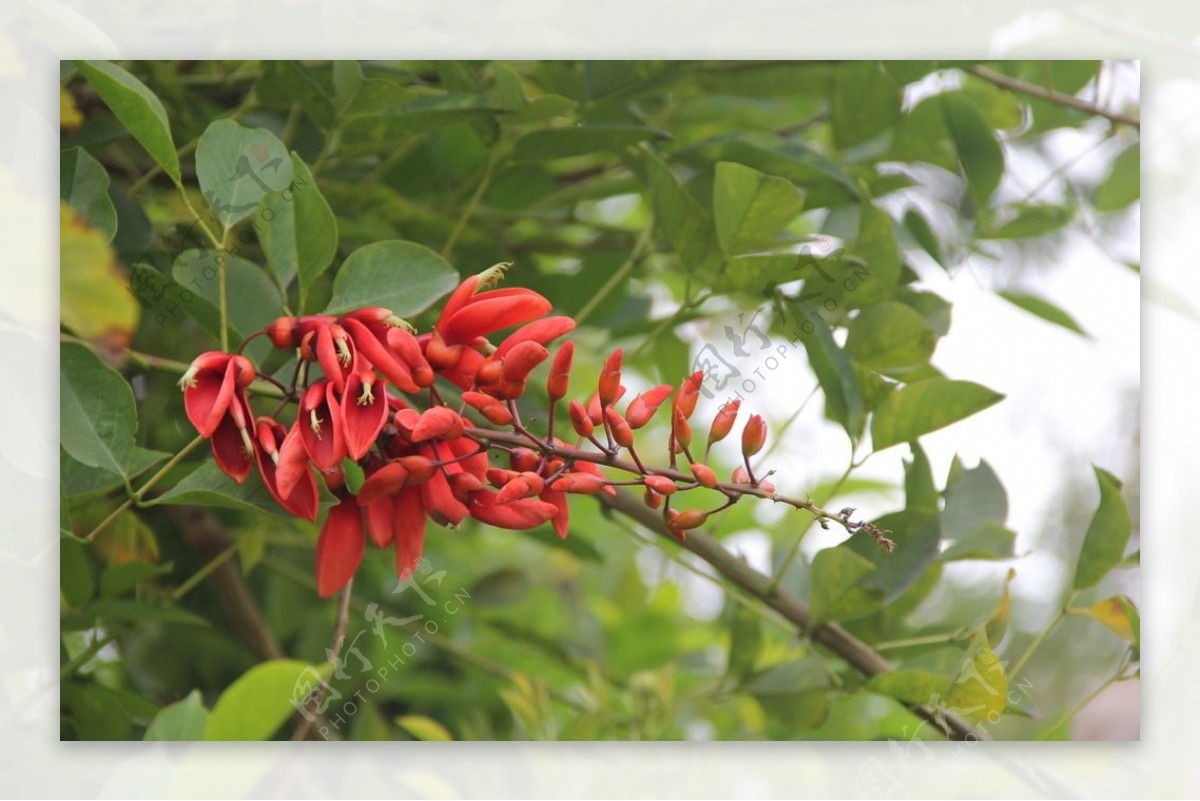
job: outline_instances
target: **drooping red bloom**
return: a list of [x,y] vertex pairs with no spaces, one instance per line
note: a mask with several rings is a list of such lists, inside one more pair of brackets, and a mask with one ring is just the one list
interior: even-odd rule
[[355,497],[343,492],[339,503],[330,509],[317,541],[315,558],[318,593],[323,598],[330,597],[346,585],[360,564],[365,550],[365,542],[362,511]]
[[242,356],[220,352],[207,352],[197,357],[178,382],[184,393],[185,409],[189,419],[200,435],[206,438],[212,437],[226,414],[237,391],[245,389],[255,378],[256,372],[249,360]]
[[[278,479],[279,466],[283,459],[279,448],[286,439],[286,429],[273,418],[259,417],[256,423],[256,455],[259,471],[269,491],[282,508],[298,516],[314,522],[317,516],[319,499],[317,486],[306,459],[297,467],[294,478],[289,476],[288,493],[281,492]],[[303,455],[303,449],[296,450]]]
[[312,383],[300,399],[298,417],[302,441],[309,456],[317,467],[324,470],[337,466],[346,455],[343,421],[334,387],[328,380],[323,379]]
[[463,281],[447,301],[434,328],[448,347],[471,343],[474,339],[514,325],[520,325],[545,315],[553,308],[548,300],[534,291],[522,288],[509,288],[480,291],[503,275],[503,267],[497,266]]
[[347,379],[340,407],[341,419],[346,450],[350,458],[356,461],[363,458],[374,444],[389,415],[384,382],[373,371],[359,370],[351,374]]

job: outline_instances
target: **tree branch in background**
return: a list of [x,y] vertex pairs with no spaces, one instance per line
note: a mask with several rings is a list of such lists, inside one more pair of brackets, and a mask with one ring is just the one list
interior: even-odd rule
[[1108,119],[1113,122],[1126,124],[1140,129],[1140,121],[1139,117],[1107,109],[1074,96],[1023,81],[981,66],[967,68],[970,74],[1006,89],[1035,97]]
[[[870,677],[893,670],[888,660],[866,643],[855,637],[836,623],[822,623],[813,628],[810,609],[804,601],[782,588],[772,588],[772,580],[736,557],[710,536],[699,529],[688,530],[682,546],[709,564],[730,581],[761,601],[796,626],[797,630],[839,656],[865,676]],[[630,517],[645,527],[674,543],[680,543],[668,530],[658,513],[646,507],[639,499],[624,491],[619,491],[614,497],[602,493],[595,495],[604,505]],[[958,740],[987,739],[966,721],[951,713],[935,713],[919,705],[909,705],[910,710],[929,722],[948,738]]]
[[[342,588],[334,630],[329,648],[329,661],[335,662],[340,654],[344,642],[352,596],[353,578]],[[292,741],[301,741],[308,738],[317,717],[317,712],[320,708],[329,688],[328,682],[321,682],[316,695],[307,703],[312,715],[301,715],[291,738]]]

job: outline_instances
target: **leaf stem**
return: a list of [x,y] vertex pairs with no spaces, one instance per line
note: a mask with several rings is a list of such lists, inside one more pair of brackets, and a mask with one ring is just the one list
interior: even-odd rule
[[1068,608],[1078,593],[1077,589],[1071,593],[1058,611],[1035,636],[1010,669],[1008,675],[1010,679],[1016,679],[1019,675],[1035,652],[1046,639],[1059,622],[1066,616]]
[[118,635],[114,632],[110,632],[104,636],[93,640],[89,646],[60,669],[60,679],[68,678],[94,658],[103,648],[115,640]]
[[649,219],[644,226],[626,260],[609,278],[605,283],[574,316],[577,324],[582,324],[620,283],[625,280],[639,262],[643,251],[651,240],[653,228],[653,220]]
[[180,600],[209,576],[237,552],[238,544],[234,542],[218,555],[203,565],[199,570],[180,585],[170,595],[170,601],[174,603]]
[[1016,79],[982,66],[967,67],[967,72],[1002,88],[1039,98],[1060,105],[1105,118],[1115,123],[1123,123],[1140,129],[1140,121],[1139,117],[1103,108],[1097,105],[1074,96],[1058,92],[1052,89]]
[[494,175],[494,171],[500,157],[498,147],[491,150],[478,186],[460,215],[455,225],[440,252],[443,257],[448,257],[464,230],[469,220],[491,184]]

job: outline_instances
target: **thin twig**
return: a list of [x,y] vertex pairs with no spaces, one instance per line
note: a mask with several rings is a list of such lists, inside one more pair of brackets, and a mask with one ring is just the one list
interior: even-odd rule
[[[328,650],[330,662],[335,664],[342,648],[345,637],[352,597],[353,576],[342,589],[334,630]],[[330,685],[322,681],[316,693],[307,705],[310,714],[301,715],[291,738],[292,741],[301,741],[307,738],[316,719],[316,712],[320,709]]]
[[982,66],[974,66],[966,69],[970,74],[1006,89],[1021,93],[1108,119],[1113,122],[1126,124],[1140,129],[1140,121],[1139,117],[1107,109],[1074,96],[1016,79]]

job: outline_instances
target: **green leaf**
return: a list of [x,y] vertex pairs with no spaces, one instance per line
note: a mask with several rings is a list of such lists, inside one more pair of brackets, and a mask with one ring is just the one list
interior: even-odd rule
[[[383,100],[384,107],[371,113],[355,114],[346,119],[342,127],[341,146],[347,153],[379,152],[380,145],[417,134],[437,131],[457,124],[474,124],[492,120],[497,113],[505,113],[504,109],[496,108],[484,96],[468,93],[446,93],[410,99],[399,93],[387,81],[367,80],[363,84],[350,110],[369,109]],[[382,93],[375,91],[376,87],[386,90]]]
[[1051,204],[1017,204],[1004,210],[1011,216],[997,228],[993,230],[982,230],[979,236],[983,239],[1033,239],[1061,229],[1070,222],[1074,215],[1073,208]]
[[148,728],[143,739],[147,741],[197,741],[202,739],[209,715],[203,704],[199,690],[194,690],[182,700],[161,709]]
[[137,424],[133,393],[127,382],[115,371],[103,364],[93,351],[84,345],[70,342],[60,342],[60,426],[61,444],[71,457],[85,465],[104,469],[122,476],[127,476],[134,448],[134,440]]
[[65,202],[60,202],[60,317],[62,325],[85,340],[101,342],[109,347],[122,347],[129,342],[138,324],[140,309],[105,234],[93,228]]
[[1008,559],[1013,557],[1016,534],[995,521],[988,521],[964,536],[950,541],[948,547],[937,556],[942,562],[972,559]]
[[1113,568],[1121,562],[1132,530],[1132,525],[1126,505],[1121,493],[1122,485],[1117,478],[1103,469],[1093,467],[1100,490],[1100,502],[1087,530],[1076,567],[1076,572],[1073,587],[1078,590],[1094,586]]
[[399,240],[387,240],[363,246],[351,253],[339,269],[333,285],[333,296],[325,313],[336,314],[367,306],[383,306],[402,316],[414,315],[427,308],[458,285],[458,274],[439,254],[417,243]]
[[178,287],[193,295],[181,294],[182,307],[214,338],[219,338],[219,264],[225,264],[228,325],[235,341],[239,341],[268,324],[282,314],[283,306],[279,292],[266,273],[259,265],[244,259],[212,250],[191,249],[179,254],[172,266],[172,276]]
[[122,68],[105,61],[75,61],[76,65],[112,112],[172,179],[178,185],[181,180],[180,167],[166,112],[161,102],[143,83]]
[[849,325],[845,349],[852,358],[864,367],[889,374],[901,374],[928,363],[936,344],[936,334],[920,314],[909,306],[895,301],[888,301],[865,308]]
[[782,694],[811,692],[830,688],[830,680],[828,668],[822,664],[819,657],[811,656],[800,659],[771,666],[755,675],[753,679],[746,684],[744,689],[756,695],[771,696]]
[[993,130],[971,99],[960,92],[948,92],[939,96],[946,126],[955,147],[959,163],[966,180],[968,193],[977,210],[987,209],[992,195],[998,187],[1005,170],[1004,154]]
[[826,418],[841,424],[851,438],[856,441],[861,434],[865,417],[862,394],[858,378],[847,354],[833,339],[829,326],[819,314],[811,313],[798,324],[796,332],[804,345],[809,361],[824,394]]
[[157,622],[190,626],[209,627],[210,623],[200,616],[176,606],[155,604],[147,602],[106,598],[93,602],[80,612],[91,615],[105,623],[123,623],[144,624],[148,622]]
[[269,266],[280,286],[285,288],[298,275],[302,296],[317,277],[329,267],[337,250],[338,234],[336,218],[303,160],[294,151],[290,156],[293,167],[292,186],[280,192],[271,192],[264,196],[256,227]]
[[848,61],[839,65],[834,75],[831,102],[831,116],[834,143],[840,150],[870,139],[893,126],[900,116],[902,94],[901,87],[889,72],[878,61]]
[[203,195],[225,229],[254,214],[264,195],[273,191],[280,192],[290,186],[293,176],[293,166],[286,147],[274,134],[263,128],[249,128],[227,119],[214,122],[208,126],[198,142],[195,155],[197,178]]
[[727,674],[735,679],[742,680],[754,670],[763,641],[761,620],[756,613],[743,604],[733,603],[730,627],[731,635],[727,670]]
[[1014,305],[1046,321],[1086,337],[1087,333],[1071,315],[1056,305],[1042,298],[1029,294],[1013,292],[998,292],[1000,296]]
[[227,688],[218,699],[211,712],[204,730],[203,739],[210,741],[259,741],[269,739],[297,710],[293,703],[300,704],[316,682],[329,673],[333,666],[325,663],[320,670],[307,663],[291,660],[271,660],[254,666]]
[[101,596],[108,598],[120,596],[145,581],[156,576],[170,573],[172,569],[172,564],[154,564],[143,561],[135,561],[126,563],[109,565],[101,572]]
[[877,588],[865,586],[864,580],[877,568],[872,562],[847,547],[838,546],[821,550],[814,557],[811,568],[810,604],[814,623],[845,620],[861,616],[877,609],[883,602],[884,592]]
[[1007,631],[1011,610],[1011,600],[1010,585],[1016,574],[1016,569],[1010,568],[1006,575],[1001,596],[989,617],[985,627],[985,635],[988,641],[994,643],[1000,643]]
[[[121,476],[108,470],[85,466],[63,451],[60,455],[60,484],[66,496],[72,499],[101,494],[115,489],[124,483]],[[135,446],[128,467],[128,477],[133,478],[155,465],[169,458],[171,454],[165,452],[150,450]]]
[[513,147],[514,158],[521,160],[545,160],[592,154],[598,151],[619,151],[624,148],[646,140],[665,137],[660,131],[642,126],[618,125],[581,125],[573,127],[546,128],[530,132],[517,139]]
[[840,285],[846,289],[850,305],[860,308],[889,298],[895,290],[901,275],[901,260],[891,217],[869,200],[864,200],[860,207],[860,218],[857,239],[852,251],[865,262],[866,275],[853,285],[848,277]]
[[713,286],[714,291],[721,293],[744,292],[758,298],[768,294],[776,285],[796,280],[797,276],[798,256],[793,254],[757,255],[740,256],[729,259],[725,262]]
[[69,537],[60,537],[60,591],[69,606],[78,608],[90,600],[95,591],[95,584],[84,546],[76,539]]
[[733,162],[720,162],[716,166],[713,190],[713,208],[717,237],[723,252],[728,256],[764,249],[770,245],[773,236],[792,222],[801,212],[803,204],[801,192],[788,180],[767,175],[752,168]]
[[[211,461],[205,461],[196,469],[168,491],[146,503],[150,505],[170,504],[177,505],[185,504],[224,507],[236,509],[265,512],[287,519],[294,519],[292,515],[281,508],[272,497],[256,471],[252,471],[245,483],[239,485],[224,473]],[[321,493],[320,507],[325,508],[337,502],[324,487],[324,482],[317,482]]]
[[933,705],[948,692],[951,680],[948,676],[920,668],[900,668],[876,675],[869,680],[867,686],[873,691],[894,698],[906,704],[921,705]]
[[318,78],[314,70],[294,60],[264,60],[262,74],[255,84],[255,92],[260,100],[288,110],[295,103],[323,130],[327,130],[336,122],[336,113],[333,100],[325,86]]
[[669,167],[655,155],[645,153],[641,162],[644,170],[643,180],[647,188],[648,199],[653,210],[655,228],[669,243],[681,260],[686,271],[693,274],[702,274],[716,269],[719,259],[719,253],[712,221],[693,196],[685,190]]
[[935,513],[939,512],[939,494],[933,479],[931,466],[928,457],[919,442],[913,441],[910,445],[912,456],[912,462],[905,462],[905,476],[906,510]]
[[905,214],[903,222],[905,227],[913,237],[921,248],[942,267],[946,266],[945,256],[942,250],[940,241],[934,233],[924,215],[915,210],[910,208]]
[[946,482],[946,504],[944,524],[948,536],[952,538],[966,534],[988,521],[1004,523],[1007,517],[1008,507],[1007,493],[997,474],[987,461],[981,459],[977,467],[964,469],[957,455],[952,462]]
[[1139,199],[1140,195],[1140,143],[1134,143],[1114,159],[1110,173],[1097,187],[1092,199],[1093,207],[1100,212],[1111,212],[1123,209]]
[[866,533],[857,532],[842,546],[856,553],[874,566],[874,571],[857,582],[862,588],[876,590],[885,594],[887,603],[893,601],[917,581],[937,556],[941,533],[938,514],[932,512],[907,510],[886,515],[874,521],[880,528],[891,531],[890,537],[896,544],[894,551],[888,552]]
[[432,719],[421,715],[403,715],[396,718],[395,723],[417,740],[424,741],[453,741],[453,736],[443,725]]
[[103,234],[106,240],[111,242],[116,232],[117,224],[117,211],[108,193],[110,180],[105,168],[84,149],[77,147],[64,149],[60,155],[60,198],[64,200],[84,218],[90,226]]
[[875,411],[871,426],[874,451],[880,451],[899,443],[912,441],[918,437],[952,424],[983,410],[1002,400],[1004,396],[976,383],[942,378],[930,378],[907,385],[888,396]]

